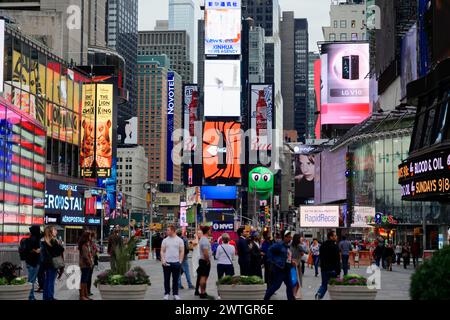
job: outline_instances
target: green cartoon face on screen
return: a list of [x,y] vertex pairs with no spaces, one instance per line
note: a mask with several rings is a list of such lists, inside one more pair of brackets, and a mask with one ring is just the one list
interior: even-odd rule
[[254,169],[249,173],[249,191],[251,192],[264,193],[268,194],[273,193],[274,183],[274,179],[273,174],[268,168],[262,167],[258,167]]

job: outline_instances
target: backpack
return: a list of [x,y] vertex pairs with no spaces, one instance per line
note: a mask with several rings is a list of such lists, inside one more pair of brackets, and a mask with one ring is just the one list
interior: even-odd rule
[[19,248],[18,252],[19,250],[20,259],[21,261],[25,261],[28,257],[29,252],[28,251],[28,242],[29,238],[24,238],[20,241]]

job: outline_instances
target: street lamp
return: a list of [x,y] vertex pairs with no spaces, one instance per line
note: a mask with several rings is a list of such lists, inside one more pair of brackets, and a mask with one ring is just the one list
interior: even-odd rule
[[153,214],[153,205],[155,200],[157,189],[157,183],[147,182],[143,185],[144,190],[148,191],[147,192],[147,206],[149,210],[150,214],[149,225],[149,242],[150,252],[152,252],[152,239],[153,233],[152,235]]

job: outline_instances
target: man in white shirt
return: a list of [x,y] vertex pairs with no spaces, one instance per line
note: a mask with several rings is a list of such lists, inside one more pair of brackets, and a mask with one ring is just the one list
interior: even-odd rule
[[178,282],[180,275],[181,267],[181,263],[184,258],[184,245],[183,240],[176,235],[176,228],[172,225],[167,228],[167,237],[163,240],[161,250],[161,260],[163,268],[164,276],[164,285],[165,291],[164,300],[168,300],[170,293],[170,278],[172,274],[172,288],[173,292],[174,300],[180,300],[178,293]]

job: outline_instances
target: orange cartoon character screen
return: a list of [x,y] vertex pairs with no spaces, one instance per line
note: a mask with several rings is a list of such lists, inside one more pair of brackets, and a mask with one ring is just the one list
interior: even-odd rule
[[235,122],[206,122],[204,126],[203,141],[203,165],[204,177],[209,180],[224,179],[240,179],[241,177],[240,159],[241,153],[241,140],[242,136],[240,123]]

